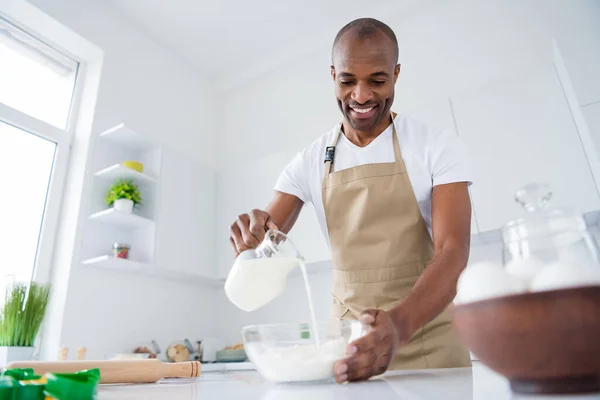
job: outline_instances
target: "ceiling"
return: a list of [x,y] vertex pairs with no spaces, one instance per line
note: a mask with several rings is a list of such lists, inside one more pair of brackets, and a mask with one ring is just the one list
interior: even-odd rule
[[386,15],[423,4],[425,0],[303,0],[299,1],[279,0],[212,0],[106,0],[157,41],[170,48],[192,64],[203,73],[217,80],[230,81],[242,69],[247,73],[265,67],[265,60],[281,59],[282,55],[295,53],[289,50],[310,46],[330,45],[336,32],[346,23],[355,18],[369,16],[386,20]]

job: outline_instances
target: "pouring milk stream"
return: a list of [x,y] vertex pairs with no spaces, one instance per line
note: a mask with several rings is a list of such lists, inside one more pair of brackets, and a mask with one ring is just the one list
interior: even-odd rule
[[302,271],[308,302],[311,320],[311,325],[310,329],[314,335],[317,347],[320,345],[319,337],[310,287],[303,258],[290,240],[284,233],[274,230],[268,230],[263,241],[256,249],[246,250],[238,255],[225,283],[225,291],[230,301],[239,308],[246,311],[253,311],[265,305],[283,293],[289,273],[297,267]]

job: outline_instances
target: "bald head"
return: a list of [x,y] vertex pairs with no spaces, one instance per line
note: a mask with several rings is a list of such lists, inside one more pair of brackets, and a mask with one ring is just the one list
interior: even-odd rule
[[389,26],[378,20],[371,18],[359,18],[343,26],[336,36],[333,44],[332,53],[332,63],[335,64],[336,53],[342,49],[339,47],[346,47],[347,43],[356,41],[360,42],[378,39],[384,39],[389,47],[389,53],[392,57],[395,66],[398,61],[398,42],[395,34]]
[[390,121],[390,111],[394,98],[394,86],[399,75],[400,69],[398,62],[398,45],[395,33],[385,24],[372,18],[363,18],[351,22],[342,28],[335,38],[332,53],[331,75],[335,83],[335,93],[339,107],[345,118],[344,124],[345,134],[351,129],[361,135],[371,137],[383,131]]

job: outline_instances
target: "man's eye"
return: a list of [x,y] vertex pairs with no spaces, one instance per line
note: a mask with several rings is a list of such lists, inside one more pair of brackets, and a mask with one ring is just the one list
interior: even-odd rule
[[346,86],[350,85],[354,82],[352,81],[340,81],[340,84]]
[[378,80],[372,82],[376,85],[382,85],[386,83],[386,81]]

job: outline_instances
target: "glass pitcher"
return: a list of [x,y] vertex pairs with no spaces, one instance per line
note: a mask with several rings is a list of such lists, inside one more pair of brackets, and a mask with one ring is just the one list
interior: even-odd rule
[[255,249],[251,249],[241,252],[236,259],[233,266],[228,275],[225,285],[225,291],[230,301],[239,308],[246,311],[253,311],[265,305],[277,297],[284,291],[289,273],[304,262],[304,258],[286,234],[276,230],[268,230],[262,242]]
[[571,269],[583,267],[600,268],[598,264],[598,244],[591,234],[583,217],[567,211],[552,207],[551,202],[552,193],[549,186],[545,184],[530,184],[517,191],[515,198],[524,208],[525,212],[523,216],[505,225],[502,229],[503,253],[503,261],[506,269],[516,275],[520,275],[526,285],[530,284],[534,277],[547,267]]

